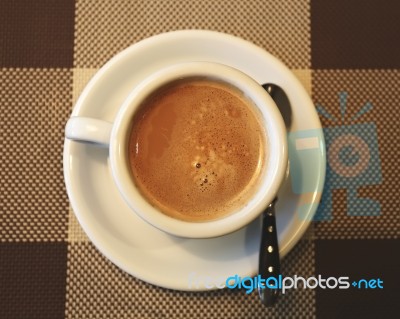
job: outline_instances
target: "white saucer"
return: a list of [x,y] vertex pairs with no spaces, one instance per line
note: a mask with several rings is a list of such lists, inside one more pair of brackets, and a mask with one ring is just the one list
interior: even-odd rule
[[[260,83],[274,83],[281,86],[287,94],[293,108],[293,120],[289,142],[292,146],[289,156],[294,178],[289,177],[281,189],[277,206],[277,225],[281,257],[286,255],[304,233],[317,207],[325,176],[325,146],[320,122],[311,100],[303,87],[291,72],[278,60],[257,46],[236,37],[209,31],[177,31],[156,36],[137,43],[117,55],[94,76],[81,95],[73,111],[72,116],[88,116],[112,122],[120,105],[134,86],[143,78],[159,68],[173,63],[198,60],[219,62],[235,67],[250,75]],[[186,239],[170,236],[149,225],[128,208],[113,182],[108,161],[108,150],[66,140],[64,148],[64,173],[66,185],[72,207],[82,227],[96,247],[115,264],[132,275],[152,284],[172,289],[185,290],[207,289],[201,278],[226,278],[233,275],[252,276],[257,272],[260,231],[260,221],[256,220],[252,224],[232,234],[212,239]],[[194,277],[197,281],[197,285],[192,283]]]

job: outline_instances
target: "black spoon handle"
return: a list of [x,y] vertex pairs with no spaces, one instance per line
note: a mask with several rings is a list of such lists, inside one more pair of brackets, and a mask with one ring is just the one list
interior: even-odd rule
[[[259,261],[259,273],[264,280],[270,277],[276,278],[276,281],[270,281],[270,285],[274,285],[277,281],[280,274],[280,261],[278,241],[276,228],[275,211],[275,204],[277,199],[276,197],[263,213],[263,221],[261,239]],[[265,306],[273,306],[278,298],[280,291],[278,288],[269,288],[264,285],[265,288],[261,287],[258,288],[260,299]]]

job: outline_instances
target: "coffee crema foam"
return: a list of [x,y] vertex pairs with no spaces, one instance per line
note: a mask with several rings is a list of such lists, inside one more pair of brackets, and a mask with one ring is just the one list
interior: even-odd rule
[[258,120],[256,112],[242,93],[226,84],[208,79],[193,79],[172,84],[159,90],[146,100],[133,120],[129,144],[129,160],[134,181],[147,200],[165,214],[178,219],[189,221],[206,221],[220,218],[237,210],[244,206],[255,191],[260,179],[260,173],[265,162],[266,137],[265,132]]

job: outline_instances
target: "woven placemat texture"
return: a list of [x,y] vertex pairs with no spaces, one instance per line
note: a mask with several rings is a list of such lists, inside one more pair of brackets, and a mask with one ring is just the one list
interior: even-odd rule
[[77,1],[75,15],[75,32],[74,67],[99,67],[119,51],[140,40],[159,33],[182,29],[209,29],[232,34],[251,41],[260,46],[268,47],[270,52],[278,57],[291,68],[302,69],[310,68],[311,59],[310,50],[310,36],[309,1],[301,0],[273,1],[251,0],[247,1],[213,0],[197,0],[193,1],[177,0],[145,1],[91,1]]
[[[0,2],[0,318],[396,318],[399,312],[397,274],[400,267],[400,189],[398,185],[400,117],[400,40],[400,6],[397,0],[380,1],[312,0],[247,0],[243,1],[183,0],[134,1],[80,0],[41,1],[16,0]],[[319,113],[327,144],[327,178],[319,209],[314,221],[304,237],[283,260],[283,275],[364,278],[382,278],[384,289],[290,289],[272,310],[263,308],[256,293],[248,295],[242,290],[223,290],[200,292],[179,292],[152,286],[123,272],[98,252],[81,228],[69,204],[63,180],[62,157],[65,124],[78,97],[89,80],[103,64],[119,51],[149,36],[179,29],[208,29],[232,34],[253,42],[279,58],[294,72],[311,96]]]
[[70,113],[70,102],[72,98],[72,70],[67,69],[13,68],[2,68],[0,72],[0,116],[1,133],[0,146],[2,150],[0,168],[1,190],[0,241],[65,241],[68,217],[65,213],[68,209],[69,205],[63,182],[62,163],[63,139],[63,130]]

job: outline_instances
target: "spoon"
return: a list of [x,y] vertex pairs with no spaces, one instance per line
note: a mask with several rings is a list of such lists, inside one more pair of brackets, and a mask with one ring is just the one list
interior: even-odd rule
[[[278,282],[278,278],[280,274],[280,259],[276,225],[275,210],[275,205],[278,199],[276,196],[271,204],[266,209],[263,213],[262,222],[262,229],[260,246],[259,267],[259,275],[264,279],[271,277],[275,278],[277,280],[271,282],[272,285]],[[289,129],[292,121],[292,112],[288,98],[284,91],[278,86],[274,84],[267,83],[262,85],[262,86],[270,95],[276,104],[283,118],[286,128]],[[278,288],[268,288],[265,283],[263,287],[259,285],[258,290],[261,301],[266,307],[272,307],[277,301],[280,291]]]
[[[266,209],[263,213],[262,222],[262,229],[259,260],[259,274],[261,278],[266,279],[273,276],[277,281],[271,283],[272,285],[277,282],[280,274],[280,258],[276,226],[275,213],[275,205],[277,201],[277,197],[275,197],[273,201]],[[270,307],[274,305],[278,298],[280,291],[278,288],[268,288],[264,282],[264,287],[258,285],[258,290],[261,301],[265,306]]]
[[285,124],[287,130],[289,130],[292,122],[292,109],[288,98],[286,94],[282,88],[277,85],[269,83],[267,83],[262,85],[263,88],[269,93],[271,97],[274,101],[281,114]]

